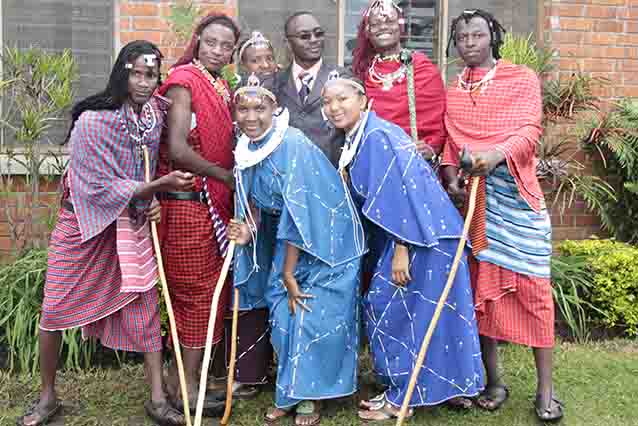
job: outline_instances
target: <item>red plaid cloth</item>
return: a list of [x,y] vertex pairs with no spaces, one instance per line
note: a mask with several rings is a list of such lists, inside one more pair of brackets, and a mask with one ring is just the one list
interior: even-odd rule
[[48,266],[41,317],[40,328],[49,331],[83,327],[83,336],[100,338],[102,345],[118,350],[141,352],[161,352],[161,340],[158,299],[156,290],[152,289],[144,293],[120,293],[121,281],[121,273],[116,250],[116,226],[114,222],[99,234],[83,243],[76,215],[65,209],[60,209],[56,226],[51,236],[49,247]]
[[[416,52],[412,56],[414,67],[415,93],[416,108],[417,130],[418,137],[432,147],[436,152],[440,152],[444,143],[446,134],[443,118],[446,106],[445,99],[445,89],[438,69],[424,54]],[[381,85],[373,83],[369,75],[365,82],[367,96],[374,100],[371,106],[378,116],[401,127],[407,134],[411,136],[409,108],[407,86],[407,77],[399,84],[395,84],[391,90],[384,91]],[[374,67],[383,74],[393,73],[401,65],[397,62],[381,62]]]
[[[160,226],[162,253],[176,320],[180,344],[190,348],[204,348],[212,298],[223,262],[214,233],[212,220],[206,204],[192,201],[161,200],[162,218]],[[192,65],[184,65],[174,69],[160,90],[163,95],[173,86],[185,87],[191,94],[191,104],[195,119],[196,127],[192,129],[188,137],[189,146],[207,160],[227,169],[233,168],[233,127],[229,107],[202,73]],[[209,190],[214,207],[226,225],[232,216],[232,196],[230,190],[222,183],[208,178]],[[223,315],[229,300],[228,279],[218,306],[214,342],[219,342],[223,335]],[[160,149],[159,175],[163,175],[174,169],[168,157],[165,131],[164,139]],[[202,180],[197,178],[196,191],[202,191]]]
[[[448,89],[448,105],[445,119],[448,135],[444,150],[442,165],[459,166],[459,155],[464,146],[475,152],[498,150],[505,154],[508,170],[515,180],[522,197],[534,211],[539,212],[544,206],[544,198],[536,174],[536,146],[541,135],[542,102],[539,79],[529,68],[499,60],[496,66],[495,76],[483,90],[470,94],[455,85]],[[489,337],[534,347],[552,347],[554,343],[554,307],[549,279],[523,275],[487,262],[478,262],[472,257],[470,264],[479,333]],[[477,203],[470,230],[470,238],[474,246],[474,253],[486,247],[486,206],[485,179],[481,180]],[[488,71],[483,69],[474,69],[471,77],[471,81],[480,81]],[[467,70],[463,78],[467,81],[470,77]]]
[[545,348],[554,347],[554,306],[550,279],[523,275],[486,262],[478,262],[472,257],[470,263],[471,278],[475,301],[479,334],[485,336],[531,347]]
[[[505,61],[499,61],[496,66],[495,76],[483,91],[471,94],[462,90],[456,85],[449,87],[447,95],[447,109],[445,120],[448,136],[444,149],[442,165],[459,166],[459,154],[465,145],[473,152],[499,150],[505,155],[510,174],[515,178],[522,197],[534,211],[539,212],[544,203],[544,197],[536,175],[536,147],[541,136],[542,101],[540,83],[535,73],[526,67],[512,64]],[[472,76],[473,81],[480,81],[488,71],[484,69],[474,69]],[[463,78],[468,80],[467,71]]]

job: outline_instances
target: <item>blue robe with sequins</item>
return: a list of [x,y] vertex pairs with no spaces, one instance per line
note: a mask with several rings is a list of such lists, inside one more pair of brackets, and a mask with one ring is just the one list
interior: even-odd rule
[[[363,303],[363,314],[376,374],[388,387],[385,393],[387,400],[398,406],[402,404],[420,347],[447,279],[462,231],[462,218],[442,188],[434,172],[415,150],[414,144],[401,128],[370,113],[356,155],[349,168],[351,193],[361,212],[371,252],[366,262],[372,266],[373,277]],[[475,396],[483,387],[483,373],[467,260],[464,256],[431,342],[409,406],[435,405],[456,396]],[[411,281],[404,287],[392,283],[392,262],[396,240],[408,243]]]
[[[321,151],[297,129],[288,128],[281,143],[270,155],[255,166],[242,170],[237,181],[237,214],[241,219],[247,216],[247,202],[256,207],[262,215],[277,216],[278,220],[257,220],[256,242],[238,248],[234,265],[234,285],[240,288],[241,305],[245,309],[260,307],[264,302],[269,309],[272,344],[277,354],[278,366],[275,404],[281,408],[291,407],[302,400],[330,399],[352,394],[357,389],[357,364],[359,340],[359,282],[361,258],[365,250],[363,231],[354,205],[348,201],[348,193],[335,169]],[[314,295],[306,302],[312,313],[298,307],[295,315],[291,315],[282,275],[287,242],[301,249],[294,275],[302,292]],[[272,134],[250,145],[251,151],[263,147]]]

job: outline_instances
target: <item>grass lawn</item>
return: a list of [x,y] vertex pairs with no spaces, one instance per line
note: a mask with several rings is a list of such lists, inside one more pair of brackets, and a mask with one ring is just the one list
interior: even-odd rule
[[[638,349],[638,340],[616,340],[584,345],[564,343],[557,347],[555,359],[555,382],[558,395],[566,404],[566,416],[561,425],[614,426],[629,426],[638,425]],[[99,369],[77,373],[69,372],[59,374],[59,392],[64,402],[63,414],[50,425],[115,425],[152,425],[145,417],[142,404],[148,396],[141,365],[128,365],[120,369]],[[414,425],[495,426],[518,426],[539,425],[532,411],[535,377],[531,352],[521,347],[503,346],[501,350],[506,380],[511,390],[511,398],[498,413],[485,413],[478,410],[462,413],[442,408],[422,409],[408,424]],[[37,396],[38,380],[23,376],[9,375],[0,371],[0,425],[14,425],[16,417],[21,414],[26,404]],[[236,403],[230,423],[237,426],[261,425],[261,418],[272,400],[272,392],[261,393],[257,400]],[[324,408],[323,426],[344,426],[361,424],[356,415],[356,397],[328,403]],[[359,396],[366,397],[373,391],[370,385],[372,377],[364,366],[362,374],[362,390]],[[218,425],[217,419],[205,419],[204,425]],[[395,422],[385,422],[385,426]]]

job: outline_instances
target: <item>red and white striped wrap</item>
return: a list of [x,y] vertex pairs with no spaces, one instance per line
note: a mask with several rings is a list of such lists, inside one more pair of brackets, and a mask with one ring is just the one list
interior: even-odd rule
[[158,281],[158,268],[150,237],[149,222],[150,221],[146,220],[138,226],[125,211],[117,220],[117,251],[122,275],[121,292],[145,292],[151,289]]

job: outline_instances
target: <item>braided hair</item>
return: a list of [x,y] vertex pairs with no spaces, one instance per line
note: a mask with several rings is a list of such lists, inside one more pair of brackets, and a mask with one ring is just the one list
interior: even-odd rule
[[500,51],[500,47],[503,43],[504,32],[505,34],[507,32],[504,27],[500,24],[492,14],[486,11],[479,9],[471,9],[469,10],[465,10],[457,17],[452,21],[451,26],[450,35],[446,50],[446,56],[449,56],[451,44],[452,45],[456,46],[457,27],[459,22],[463,21],[467,24],[471,20],[476,17],[481,18],[487,22],[490,32],[490,44],[492,48],[492,57],[497,60],[501,58]]
[[[158,47],[153,43],[143,40],[137,40],[129,43],[122,48],[119,53],[110,75],[106,88],[102,91],[96,94],[90,96],[78,102],[72,107],[71,114],[71,124],[64,143],[68,142],[76,122],[82,113],[86,111],[111,110],[116,110],[122,107],[129,95],[128,88],[130,71],[125,65],[135,62],[142,54],[155,55],[157,59],[157,63],[160,69],[161,65],[162,54]],[[158,86],[161,82],[161,75],[158,79]]]

